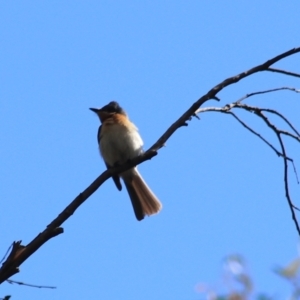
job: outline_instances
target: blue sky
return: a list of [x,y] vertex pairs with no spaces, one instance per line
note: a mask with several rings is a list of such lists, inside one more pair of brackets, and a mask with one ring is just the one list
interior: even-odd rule
[[[0,220],[1,236],[0,244],[3,255],[13,240],[22,240],[26,245],[105,169],[97,148],[96,137],[99,121],[87,108],[102,106],[115,99],[123,106],[139,129],[147,149],[197,99],[222,80],[257,65],[276,55],[299,45],[299,2],[290,0],[273,2],[265,1],[92,1],[1,1],[0,6],[0,78],[1,82],[0,97],[1,116],[0,123],[1,146],[0,165],[2,211]],[[65,233],[51,240],[21,266],[21,272],[12,278],[34,284],[57,286],[57,290],[44,290],[1,284],[0,296],[11,294],[16,299],[200,299],[194,288],[201,281],[220,287],[221,263],[224,255],[241,253],[248,261],[250,273],[254,278],[255,292],[265,292],[282,298],[289,294],[289,284],[271,272],[275,264],[284,265],[297,256],[298,237],[284,196],[282,162],[268,147],[241,127],[232,117],[208,112],[175,133],[156,157],[138,167],[141,173],[163,204],[161,214],[136,222],[126,191],[119,192],[110,179],[63,225]],[[300,87],[299,79],[271,73],[259,73],[219,93],[221,103],[211,102],[205,105],[222,105],[236,100],[249,92],[284,86]],[[299,127],[299,95],[284,91],[249,99],[246,103],[275,108],[283,112]],[[278,63],[276,67],[299,72],[300,58],[299,54]],[[275,138],[255,117],[242,114],[244,118],[274,142]],[[289,152],[300,171],[299,146],[295,142],[287,142]],[[291,190],[295,204],[299,205],[299,187],[291,172]]]

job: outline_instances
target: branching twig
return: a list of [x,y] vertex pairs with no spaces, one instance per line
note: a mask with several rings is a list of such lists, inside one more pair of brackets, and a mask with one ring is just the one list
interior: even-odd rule
[[289,120],[280,113],[272,109],[261,108],[261,111],[264,111],[272,113],[278,116],[288,124],[290,128],[294,131],[297,136],[300,137],[300,134],[291,123]]
[[281,130],[279,130],[279,133],[285,135],[286,135],[294,139],[299,142],[300,142],[300,137],[297,136],[287,131]]
[[248,125],[239,118],[232,112],[226,112],[230,114],[240,123],[247,129],[262,140],[265,143],[279,156],[283,156],[283,154],[278,150],[269,142],[257,132],[254,130]]
[[[245,104],[240,102],[252,96],[281,90],[286,89],[297,92],[299,92],[299,90],[292,88],[277,88],[268,90],[251,93],[241,98],[237,101],[230,104],[228,104],[223,107],[209,107],[198,109],[197,113],[201,113],[211,111],[216,112],[220,112],[232,115],[240,124],[263,141],[279,156],[283,158],[284,162],[284,184],[286,197],[292,214],[292,218],[294,222],[299,235],[300,235],[300,227],[295,214],[295,210],[300,211],[300,209],[294,205],[291,199],[289,190],[288,177],[288,160],[292,163],[297,182],[299,185],[299,180],[293,159],[287,156],[286,151],[281,135],[285,135],[294,139],[300,143],[300,137],[299,133],[296,129],[287,118],[280,113],[273,109],[256,107]],[[253,113],[257,116],[261,118],[265,123],[275,134],[279,142],[282,151],[277,150],[274,146],[242,120],[234,113],[232,111],[235,107]],[[296,135],[288,131],[285,131],[278,128],[272,123],[270,121],[264,113],[265,112],[274,114],[280,117],[293,130]]]
[[198,110],[198,113],[211,112],[219,112],[232,115],[240,124],[252,133],[258,137],[265,143],[279,156],[283,156],[283,155],[280,151],[276,149],[274,145],[273,145],[262,136],[256,131],[239,118],[236,114],[231,111],[233,108],[238,106],[239,104],[236,102],[229,105],[225,105],[224,107],[208,107],[202,108]]
[[293,160],[287,157],[285,147],[281,137],[281,133],[280,130],[278,130],[274,124],[272,124],[262,112],[257,111],[256,113],[260,116],[261,116],[269,128],[271,128],[276,135],[280,144],[282,151],[283,155],[284,167],[284,180],[285,192],[292,216],[292,218],[294,222],[299,235],[300,235],[300,227],[295,214],[294,207],[294,206],[290,197],[288,181],[288,160],[292,161],[293,163]]
[[[19,266],[45,243],[50,239],[62,233],[64,229],[60,227],[77,209],[82,204],[109,178],[113,175],[117,174],[154,157],[159,149],[163,146],[173,133],[181,127],[187,125],[187,123],[204,102],[213,99],[218,100],[217,94],[224,88],[241,80],[253,74],[263,71],[271,71],[270,66],[284,58],[300,52],[300,47],[298,47],[281,54],[249,70],[227,79],[217,85],[196,101],[178,120],[174,122],[149,150],[140,156],[125,164],[105,171],[88,187],[73,200],[47,227],[44,231],[39,234],[26,246],[21,245],[21,241],[15,242],[14,241],[12,249],[8,257],[0,269],[0,284],[19,271]],[[284,152],[282,156],[286,157]]]

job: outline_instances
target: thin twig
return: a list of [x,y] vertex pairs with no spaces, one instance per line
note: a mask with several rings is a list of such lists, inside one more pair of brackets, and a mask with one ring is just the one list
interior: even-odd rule
[[238,100],[237,99],[236,103],[240,103],[241,102],[247,98],[249,98],[253,96],[267,93],[276,92],[282,90],[286,90],[293,91],[297,93],[300,93],[300,90],[294,88],[286,87],[279,87],[281,88],[277,88],[261,91],[255,92],[247,94]]
[[292,162],[293,168],[296,178],[297,184],[299,184],[299,179],[297,171],[293,160]]
[[295,210],[300,211],[300,209],[293,204],[292,206]]
[[13,245],[12,243],[8,248],[5,254],[1,260],[0,263],[2,263],[5,259],[7,257],[8,253],[12,247]]
[[56,289],[56,287],[52,286],[35,285],[31,284],[23,283],[25,282],[16,281],[8,279],[6,281],[11,284],[15,284],[22,285],[30,287],[39,288],[54,289]]
[[279,69],[275,68],[270,68],[270,66],[267,70],[266,68],[266,71],[274,72],[283,74],[296,77],[300,78],[300,74],[299,74],[292,72]]

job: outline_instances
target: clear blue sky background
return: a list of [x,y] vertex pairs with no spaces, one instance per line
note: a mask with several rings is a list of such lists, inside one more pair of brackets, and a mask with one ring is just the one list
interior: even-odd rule
[[[118,100],[139,128],[147,149],[193,102],[222,80],[245,70],[300,44],[299,1],[145,1],[0,1],[0,103],[1,111],[0,128],[1,144],[0,167],[1,186],[0,251],[4,253],[13,240],[22,240],[26,245],[105,169],[97,148],[96,137],[99,121],[87,108],[103,106],[111,100]],[[266,292],[281,299],[289,294],[289,284],[271,272],[275,264],[284,265],[297,256],[298,237],[285,199],[282,172],[283,162],[264,144],[245,130],[229,116],[208,112],[175,133],[155,158],[139,167],[143,176],[163,203],[163,209],[159,215],[136,222],[126,191],[119,192],[110,179],[63,225],[65,233],[51,240],[21,266],[21,272],[12,278],[30,283],[58,286],[56,290],[35,289],[1,284],[0,296],[11,294],[14,299],[200,299],[194,288],[201,281],[219,287],[222,257],[232,253],[240,253],[248,260],[250,273],[255,279],[255,292]],[[220,92],[221,103],[211,102],[205,105],[224,105],[250,92],[284,86],[300,87],[299,79],[271,73],[260,73]],[[280,109],[300,128],[299,95],[284,91],[276,94],[249,99],[248,103]],[[277,67],[299,72],[300,54],[278,63]],[[241,115],[274,142],[275,138],[255,117]],[[299,145],[291,141],[288,148],[300,172]],[[290,182],[295,204],[299,205],[299,187],[292,172]]]

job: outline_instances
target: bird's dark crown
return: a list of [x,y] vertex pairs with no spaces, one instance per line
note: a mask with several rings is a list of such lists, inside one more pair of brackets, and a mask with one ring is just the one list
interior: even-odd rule
[[116,101],[111,101],[111,102],[100,109],[100,111],[110,113],[115,113],[126,114],[125,112]]

